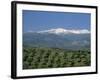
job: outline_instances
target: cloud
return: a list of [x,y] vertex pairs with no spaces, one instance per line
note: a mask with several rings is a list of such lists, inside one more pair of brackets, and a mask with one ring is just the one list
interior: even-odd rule
[[91,32],[89,30],[85,29],[81,29],[77,30],[71,29],[72,30],[68,29],[60,28],[55,28],[57,29],[52,29],[40,31],[37,32],[40,33],[47,33],[60,34],[89,34]]

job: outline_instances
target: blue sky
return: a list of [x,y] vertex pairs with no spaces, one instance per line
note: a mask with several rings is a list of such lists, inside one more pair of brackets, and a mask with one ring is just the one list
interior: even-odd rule
[[41,11],[25,10],[23,10],[23,30],[24,32],[33,31],[39,31],[46,30],[54,28],[58,28],[73,29],[89,29],[90,31],[90,21],[91,15],[88,13],[79,13],[63,12],[57,12]]

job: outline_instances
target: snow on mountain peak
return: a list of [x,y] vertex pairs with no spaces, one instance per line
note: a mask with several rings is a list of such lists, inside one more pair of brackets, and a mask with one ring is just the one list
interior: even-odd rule
[[60,28],[56,28],[58,29],[53,29],[49,30],[52,32],[50,33],[56,33],[57,34],[62,33],[66,33],[68,31],[66,29]]
[[82,29],[78,30],[70,29],[72,30],[61,28],[58,28],[54,29],[46,30],[42,31],[38,31],[38,33],[46,33],[59,34],[86,34],[90,33],[90,31],[86,29]]

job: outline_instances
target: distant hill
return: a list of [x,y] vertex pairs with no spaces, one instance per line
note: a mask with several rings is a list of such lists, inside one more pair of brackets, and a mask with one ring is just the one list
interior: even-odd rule
[[85,29],[81,30],[68,30],[60,28],[56,28],[58,29],[53,29],[41,31],[33,32],[29,32],[23,33],[23,43],[24,47],[45,47],[60,48],[74,50],[78,50],[83,49],[81,50],[86,49],[90,49],[90,31]]

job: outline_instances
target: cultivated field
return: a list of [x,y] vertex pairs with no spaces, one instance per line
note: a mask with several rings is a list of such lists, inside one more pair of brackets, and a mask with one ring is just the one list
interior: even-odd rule
[[34,47],[32,48],[24,48],[23,51],[23,69],[34,69],[49,68],[53,68],[68,67],[77,67],[82,66],[80,67],[85,66],[90,66],[91,64],[90,60],[91,58],[90,54],[91,55],[89,50],[76,50],[78,51],[69,50],[54,48],[38,48]]

